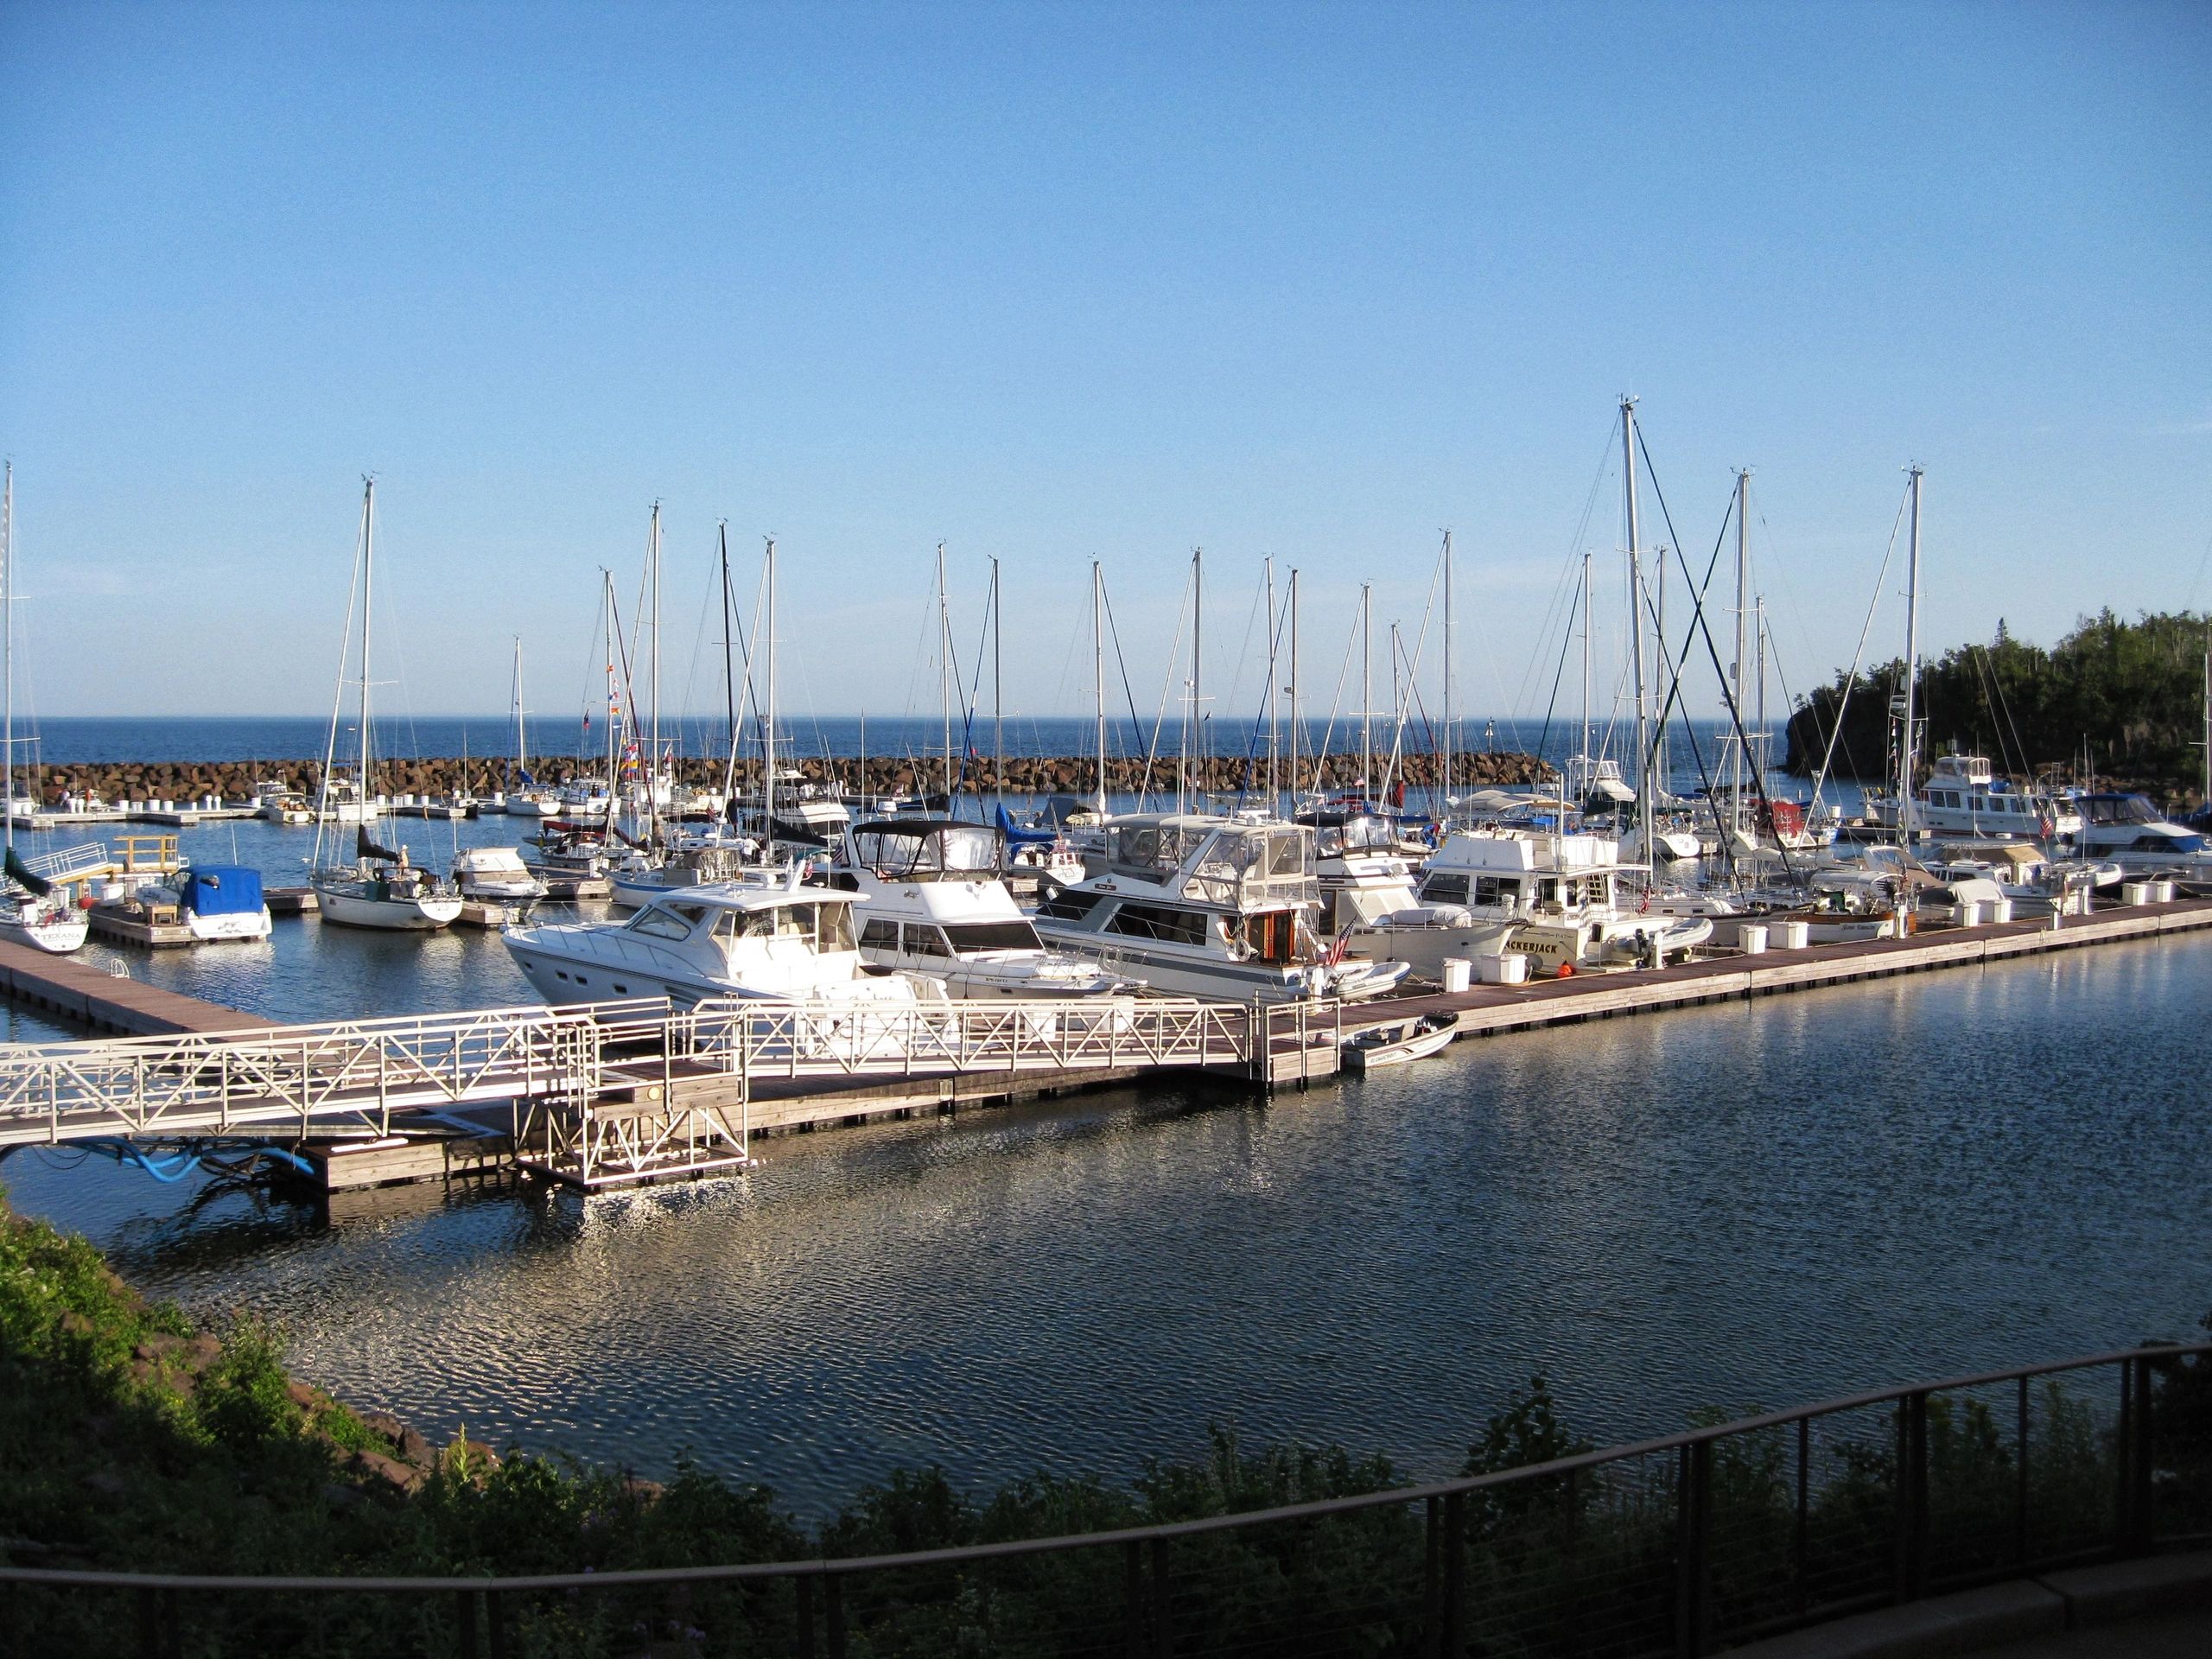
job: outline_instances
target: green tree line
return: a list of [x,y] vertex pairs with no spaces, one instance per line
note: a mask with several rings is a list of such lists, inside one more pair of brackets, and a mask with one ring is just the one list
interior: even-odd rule
[[[2086,755],[2088,772],[2174,794],[2196,794],[2202,774],[2202,739],[2206,649],[2212,636],[2212,613],[2145,613],[2131,623],[2107,608],[2048,649],[2012,638],[2001,620],[1993,641],[1958,646],[1921,666],[1916,695],[1927,723],[1922,760],[1954,750],[1986,754],[2000,771],[2019,775],[2053,766],[2080,772]],[[1812,776],[1835,734],[1833,776],[1873,780],[1887,776],[1891,698],[1904,689],[1904,664],[1898,658],[1864,672],[1846,702],[1847,671],[1802,700],[1789,722],[1786,766],[1794,776]]]

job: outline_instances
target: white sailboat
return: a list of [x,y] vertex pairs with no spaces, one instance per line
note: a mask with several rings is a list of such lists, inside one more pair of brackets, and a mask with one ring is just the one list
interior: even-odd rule
[[515,731],[515,773],[519,786],[505,795],[505,809],[509,815],[542,817],[554,815],[560,810],[560,798],[557,791],[537,787],[527,769],[526,717],[524,706],[522,670],[522,640],[518,635],[513,640],[513,662],[512,677],[512,715]]
[[24,864],[13,847],[16,813],[14,782],[13,626],[12,463],[8,463],[0,499],[0,682],[4,682],[0,722],[5,732],[0,738],[0,820],[5,823],[4,883],[0,883],[0,938],[54,954],[73,952],[86,942],[89,923],[82,909],[71,899],[67,888],[54,887]]
[[[321,866],[322,832],[319,823],[311,881],[323,920],[359,927],[401,931],[429,931],[445,927],[459,918],[463,902],[451,883],[410,862],[404,849],[393,853],[372,841],[365,823],[356,825],[353,863]],[[365,480],[361,536],[362,652],[359,681],[359,758],[355,785],[363,803],[373,803],[373,747],[371,711],[371,640],[373,589],[373,478]],[[345,650],[341,646],[341,665],[323,772],[324,805],[327,808],[343,696]],[[327,810],[318,812],[319,821],[328,819]]]

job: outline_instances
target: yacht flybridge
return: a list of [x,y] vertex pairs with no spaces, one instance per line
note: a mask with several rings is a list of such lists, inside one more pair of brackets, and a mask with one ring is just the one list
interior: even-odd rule
[[944,818],[912,817],[863,823],[844,832],[828,876],[831,887],[860,894],[868,903],[858,941],[862,956],[878,965],[941,976],[955,996],[1067,997],[1135,990],[1142,987],[1083,955],[1047,949],[1005,887],[1006,838],[998,828]]
[[1678,956],[1710,938],[1713,926],[1707,917],[1643,913],[1620,905],[1622,877],[1644,878],[1644,867],[1620,862],[1617,841],[1595,835],[1502,831],[1453,832],[1425,868],[1417,906],[1352,927],[1347,936],[1353,949],[1406,966],[1415,977],[1440,982],[1445,961],[1513,954],[1529,957],[1530,974],[1552,976],[1607,967],[1625,968]]
[[708,998],[734,996],[774,1001],[894,1007],[912,1004],[929,991],[942,998],[943,986],[869,968],[856,947],[852,915],[855,894],[790,885],[775,888],[727,884],[686,888],[656,898],[624,923],[554,925],[505,929],[502,941],[531,985],[552,1005],[662,996],[688,1007]]
[[1086,880],[1045,893],[1034,915],[1037,930],[1045,943],[1082,953],[1160,992],[1249,1003],[1374,996],[1392,988],[1408,973],[1405,963],[1358,959],[1320,944],[1313,928],[1319,889],[1309,873],[1312,831],[1257,812],[1230,817],[1193,814],[1134,815],[1117,817],[1103,829],[1100,846],[1085,854]]

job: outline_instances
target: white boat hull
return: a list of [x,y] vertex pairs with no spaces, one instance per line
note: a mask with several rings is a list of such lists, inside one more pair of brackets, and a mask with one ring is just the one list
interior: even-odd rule
[[89,933],[89,921],[82,912],[48,918],[27,920],[16,914],[0,912],[0,940],[22,945],[51,954],[64,955],[75,951],[86,943]]
[[463,902],[458,896],[412,899],[379,899],[321,887],[316,888],[321,916],[323,920],[360,928],[394,931],[433,931],[448,926],[459,918]]

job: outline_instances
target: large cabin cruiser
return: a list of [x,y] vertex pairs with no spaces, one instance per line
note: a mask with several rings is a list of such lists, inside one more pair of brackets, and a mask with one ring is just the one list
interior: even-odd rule
[[1045,893],[1035,912],[1036,929],[1046,943],[1082,953],[1162,993],[1249,1003],[1373,996],[1393,988],[1407,972],[1403,964],[1347,958],[1320,945],[1312,926],[1319,897],[1310,866],[1312,830],[1254,814],[1227,817],[1203,815],[1133,815],[1116,817],[1103,828],[1099,848],[1085,854],[1086,880]]
[[855,895],[813,888],[715,885],[660,895],[622,923],[552,925],[505,929],[502,941],[532,986],[553,1005],[663,996],[684,1006],[716,997],[742,997],[776,1002],[822,1002],[901,1006],[918,1000],[915,981],[871,969],[857,950],[852,914]]
[[1324,806],[1296,813],[1293,821],[1314,831],[1314,869],[1319,897],[1317,931],[1331,938],[1353,927],[1417,904],[1412,862],[1402,851],[1397,825],[1389,817],[1353,806]]
[[2212,846],[2205,836],[2164,818],[2148,798],[2138,793],[2108,791],[2077,796],[2082,823],[2070,838],[2082,857],[2098,862],[2116,864],[2125,870],[2145,872],[2179,871],[2198,874],[2212,871]]
[[1051,998],[1100,995],[1142,988],[1087,956],[1047,949],[1006,887],[1007,847],[1003,832],[991,826],[933,817],[865,822],[845,831],[827,877],[832,887],[859,893],[868,901],[858,941],[862,956],[878,965],[940,976],[956,996]]
[[[1948,754],[1935,758],[1927,784],[1914,795],[1914,816],[1917,828],[1936,834],[1995,837],[2045,838],[2075,835],[2082,828],[2082,815],[2068,803],[2039,791],[2024,791],[1994,773],[1989,760],[1979,755]],[[1898,819],[1897,797],[1870,792],[1866,798],[1867,817],[1881,827],[1896,828]]]
[[1452,833],[1424,869],[1417,906],[1350,930],[1351,947],[1378,959],[1406,963],[1416,977],[1441,981],[1445,960],[1513,954],[1528,957],[1531,975],[1551,976],[1606,967],[1628,967],[1680,954],[1711,937],[1713,924],[1707,917],[1643,913],[1621,905],[1620,879],[1646,872],[1619,861],[1618,842],[1598,835],[1496,831]]

